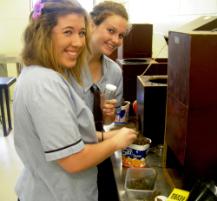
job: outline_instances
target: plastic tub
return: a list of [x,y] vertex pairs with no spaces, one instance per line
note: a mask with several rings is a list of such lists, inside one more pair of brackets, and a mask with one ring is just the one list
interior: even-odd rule
[[155,183],[156,183],[157,173],[155,169],[153,168],[128,168],[126,173],[125,184],[125,189],[127,197],[131,200],[141,199],[142,200],[153,200],[154,196],[155,198],[155,192],[154,194],[156,186]]

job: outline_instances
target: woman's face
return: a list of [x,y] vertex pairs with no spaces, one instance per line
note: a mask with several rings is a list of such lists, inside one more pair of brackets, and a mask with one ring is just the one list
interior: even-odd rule
[[107,55],[108,56],[112,54],[114,50],[115,50],[123,43],[123,39],[127,31],[128,25],[128,24],[127,20],[122,17],[118,15],[113,15],[108,17],[98,26],[93,25],[93,28],[91,38],[91,43],[92,51]]
[[62,16],[58,18],[58,20],[57,25],[53,28],[52,33],[52,40],[57,57],[58,64],[66,68],[71,68],[75,66],[78,58],[85,45],[86,30],[85,27],[85,20],[83,16],[82,15],[74,14],[67,14],[69,15]]

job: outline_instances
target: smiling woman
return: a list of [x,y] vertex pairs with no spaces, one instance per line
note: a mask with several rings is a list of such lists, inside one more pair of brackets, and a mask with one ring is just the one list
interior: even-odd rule
[[[76,7],[71,9],[70,7],[63,9],[63,6],[57,0],[55,4],[50,0],[47,1],[43,0],[36,3],[31,14],[31,18],[30,23],[25,32],[24,37],[25,42],[24,47],[22,54],[23,61],[27,66],[31,64],[38,64],[44,66],[48,68],[52,68],[58,72],[62,74],[65,72],[65,68],[67,67],[70,74],[74,75],[76,79],[80,82],[79,76],[80,72],[80,67],[83,62],[85,57],[88,37],[89,23],[87,19],[86,11],[75,1],[74,3]],[[63,0],[64,4],[69,4],[68,0]],[[62,42],[60,47],[59,40],[61,38]],[[73,44],[73,49],[72,46],[69,48],[67,47]],[[76,54],[81,56],[77,58]],[[73,59],[72,56],[72,51],[74,51],[73,54]],[[58,17],[56,16],[58,11]],[[54,26],[57,24],[58,22],[58,26]],[[77,19],[79,21],[76,23]],[[56,48],[57,45],[59,48]]]
[[16,187],[16,191],[20,201],[30,201],[41,200],[52,201],[56,200],[61,201],[65,200],[72,201],[98,201],[97,174],[97,170],[96,165],[109,156],[114,152],[127,146],[136,138],[135,131],[131,129],[124,129],[120,130],[115,133],[105,133],[104,138],[105,142],[98,142],[102,137],[96,132],[93,119],[93,115],[83,100],[79,97],[74,88],[69,82],[69,78],[72,77],[79,82],[87,47],[88,43],[89,22],[87,13],[76,1],[70,0],[41,0],[33,9],[30,15],[29,23],[24,32],[24,48],[22,52],[22,57],[25,65],[17,81],[13,104],[14,114],[14,142],[16,150],[25,167],[23,173],[18,182]]
[[[80,66],[82,63],[88,37],[88,18],[85,10],[72,0],[58,0],[58,2],[50,0],[44,1],[37,2],[30,15],[29,23],[24,33],[24,48],[22,52],[22,57],[26,66],[22,71],[17,82],[13,105],[14,107],[14,143],[18,154],[25,167],[25,169],[16,186],[16,191],[20,201],[26,200],[31,201],[36,200],[44,200],[49,201],[60,200],[81,200],[88,201],[90,197],[96,201],[97,197],[96,175],[97,171],[95,167],[85,168],[79,175],[73,174],[69,175],[67,171],[80,171],[83,169],[72,164],[72,169],[66,171],[61,159],[77,153],[84,149],[86,142],[94,144],[97,140],[94,126],[90,112],[68,83],[67,76],[74,76],[77,71],[77,78],[79,78]],[[84,192],[76,188],[77,185],[87,190]],[[76,115],[82,113],[86,119]],[[82,121],[85,121],[85,126],[80,125]]]
[[57,26],[55,26],[52,32],[52,40],[54,41],[53,46],[56,51],[57,59],[60,64],[66,68],[71,68],[75,66],[77,62],[78,57],[81,53],[85,45],[85,40],[86,32],[85,23],[84,19],[82,15],[72,14],[68,14],[70,15],[59,17]]

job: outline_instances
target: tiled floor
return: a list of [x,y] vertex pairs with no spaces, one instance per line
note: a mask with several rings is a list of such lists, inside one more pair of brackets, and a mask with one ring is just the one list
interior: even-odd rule
[[17,179],[22,169],[22,164],[17,155],[14,147],[13,138],[13,131],[11,131],[9,135],[7,137],[3,137],[2,128],[0,125],[0,201],[17,201],[17,198],[14,189],[16,182]]

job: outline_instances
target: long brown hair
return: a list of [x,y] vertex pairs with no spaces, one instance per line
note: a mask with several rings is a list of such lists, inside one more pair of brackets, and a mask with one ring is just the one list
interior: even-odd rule
[[[31,65],[40,65],[44,67],[50,68],[60,73],[65,76],[69,73],[69,74],[73,75],[78,82],[81,83],[80,72],[81,74],[81,67],[85,60],[86,54],[89,49],[88,42],[89,44],[89,22],[88,15],[84,9],[76,1],[72,0],[45,0],[42,1],[43,7],[40,14],[37,19],[33,19],[33,11],[30,15],[29,24],[26,29],[24,33],[24,47],[22,53],[22,57],[24,64],[28,66]],[[58,17],[66,15],[73,13],[78,14],[84,16],[85,21],[86,35],[86,45],[83,49],[78,59],[77,64],[74,68],[66,69],[58,64],[55,54],[55,50],[53,47],[51,36],[52,30],[57,24]]]

